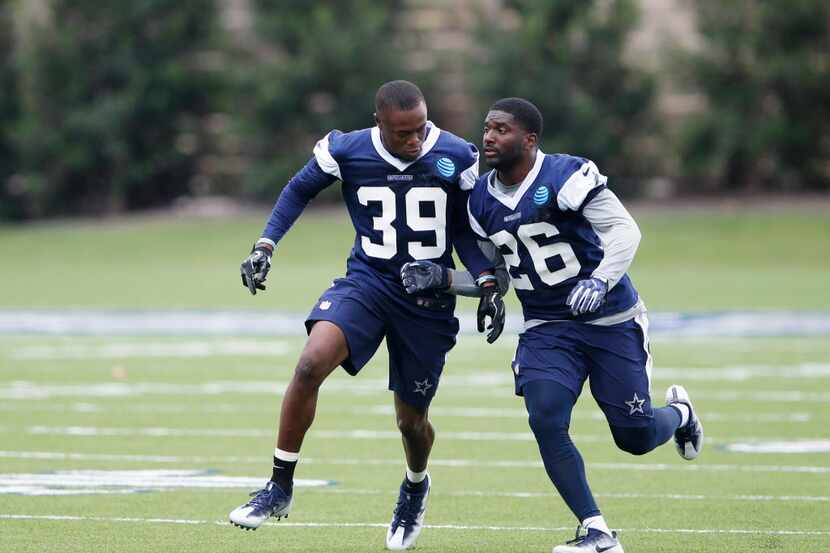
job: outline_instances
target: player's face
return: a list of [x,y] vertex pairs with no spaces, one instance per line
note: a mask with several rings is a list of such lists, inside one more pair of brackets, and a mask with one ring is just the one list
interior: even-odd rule
[[426,104],[422,102],[412,109],[404,111],[388,108],[376,114],[376,122],[379,128],[383,143],[387,150],[398,158],[411,161],[416,159],[420,156],[426,132],[427,114]]
[[513,166],[522,158],[527,143],[528,134],[515,120],[512,114],[496,110],[488,112],[485,120],[483,140],[483,152],[487,165],[493,168],[502,170]]

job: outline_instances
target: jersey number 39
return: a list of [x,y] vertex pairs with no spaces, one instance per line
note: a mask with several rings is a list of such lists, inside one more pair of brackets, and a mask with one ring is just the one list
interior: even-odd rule
[[[441,257],[446,250],[446,217],[447,193],[440,188],[431,188],[419,187],[410,189],[405,196],[406,215],[405,222],[412,231],[433,231],[436,237],[434,246],[426,245],[422,242],[408,242],[408,254],[415,259],[433,259]],[[381,244],[373,242],[366,236],[361,236],[361,246],[366,255],[377,258],[390,259],[397,254],[397,232],[392,223],[397,217],[395,192],[387,187],[362,187],[357,190],[358,201],[364,206],[368,206],[369,202],[378,202],[382,205],[380,217],[373,217],[373,228],[381,233]],[[422,216],[420,206],[424,202],[434,203],[434,216]]]

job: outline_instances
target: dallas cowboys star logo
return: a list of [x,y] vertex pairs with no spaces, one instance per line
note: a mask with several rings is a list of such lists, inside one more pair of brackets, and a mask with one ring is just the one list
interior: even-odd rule
[[426,377],[423,382],[414,381],[415,385],[414,393],[420,393],[424,396],[426,396],[429,389],[433,387],[433,386]]
[[632,415],[639,412],[639,413],[644,414],[643,405],[646,400],[638,398],[636,391],[631,401],[625,401],[624,403],[629,406],[630,410],[629,415]]

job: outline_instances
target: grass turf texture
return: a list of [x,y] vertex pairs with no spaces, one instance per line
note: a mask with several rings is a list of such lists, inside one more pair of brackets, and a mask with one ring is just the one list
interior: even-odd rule
[[[819,551],[830,547],[827,520],[828,472],[786,472],[774,467],[828,467],[827,454],[730,454],[723,446],[736,441],[825,438],[830,411],[826,400],[752,402],[752,393],[781,390],[828,394],[826,370],[811,377],[781,377],[769,368],[826,363],[830,353],[826,340],[789,338],[656,342],[655,397],[659,399],[680,368],[687,373],[686,383],[704,417],[709,441],[702,457],[693,464],[679,459],[670,443],[645,457],[632,457],[618,451],[587,390],[575,411],[572,433],[587,463],[590,482],[611,525],[620,529],[628,552]],[[61,356],[68,344],[87,347],[166,342],[170,347],[182,341],[175,338],[43,338],[7,336],[0,338],[0,432],[3,452],[61,452],[93,455],[76,459],[23,459],[0,453],[0,474],[79,470],[212,470],[221,475],[267,478],[279,397],[268,387],[287,383],[301,339],[247,340],[249,353],[201,358],[111,357],[102,354],[74,360]],[[385,390],[386,354],[382,351],[360,376],[352,379],[339,370],[323,388],[317,419],[304,447],[298,478],[337,480],[333,488],[297,490],[295,511],[287,521],[248,534],[225,524],[227,512],[245,500],[247,489],[184,489],[130,494],[47,497],[0,495],[0,515],[77,516],[85,520],[0,520],[0,551],[30,552],[143,551],[379,551],[403,471],[402,453],[391,410],[391,394]],[[546,478],[533,440],[520,438],[528,431],[520,399],[512,395],[508,363],[512,353],[512,338],[488,348],[485,358],[479,338],[465,335],[453,353],[432,414],[438,437],[432,457],[434,486],[426,523],[477,528],[426,528],[419,542],[419,551],[544,551],[568,538],[574,521]],[[55,396],[30,400],[8,393],[23,381]],[[719,377],[716,368],[764,366],[739,381]],[[91,390],[100,384],[120,385],[136,393],[123,397],[96,396]],[[259,356],[255,348],[278,341],[288,346],[285,354]],[[336,434],[359,429],[387,433],[370,440]],[[465,440],[446,437],[459,432],[495,433],[488,439]],[[98,455],[172,456],[165,462],[134,458],[106,459]],[[220,390],[218,385],[263,382],[244,391]],[[130,435],[90,435],[91,429],[128,431]],[[775,531],[825,532],[819,535],[768,535]],[[671,528],[725,533],[656,533]],[[741,496],[800,496],[793,499],[747,499]],[[739,398],[728,401],[719,394],[739,391]],[[525,492],[527,497],[477,494]],[[140,394],[140,385],[167,385]],[[176,430],[205,435],[175,435]],[[160,427],[173,435],[157,435]],[[74,426],[75,435],[61,433]]]
[[[665,387],[673,381],[685,382],[703,416],[709,440],[702,458],[692,464],[679,459],[670,443],[643,458],[618,452],[588,393],[584,394],[574,415],[573,435],[588,465],[590,482],[611,525],[620,529],[628,552],[822,551],[830,549],[827,453],[743,454],[726,452],[724,445],[745,439],[826,439],[830,412],[826,369],[801,374],[785,369],[806,363],[827,364],[830,348],[825,338],[656,341],[655,403],[660,404]],[[224,356],[114,356],[106,346],[191,345],[200,338],[57,338],[0,336],[0,451],[91,454],[79,459],[34,459],[0,454],[0,473],[39,473],[62,470],[127,470],[212,469],[223,475],[267,478],[280,398],[271,388],[287,381],[303,341],[297,338],[242,340],[242,353]],[[355,380],[338,371],[322,391],[319,414],[304,447],[298,477],[336,480],[336,487],[297,490],[295,511],[287,521],[247,534],[226,525],[226,513],[245,500],[245,489],[186,489],[129,494],[50,497],[0,495],[0,551],[28,552],[259,551],[380,551],[404,466],[386,385],[386,357],[384,349]],[[0,308],[211,309],[280,309],[305,312],[334,276],[342,274],[353,236],[348,220],[339,212],[306,214],[281,245],[266,293],[252,298],[240,285],[237,267],[260,230],[265,215],[231,219],[181,220],[130,219],[118,222],[38,225],[0,228],[0,283]],[[435,481],[426,523],[470,528],[426,528],[418,544],[421,551],[545,551],[571,537],[574,520],[548,482],[527,427],[520,400],[514,397],[508,364],[516,338],[504,336],[494,347],[466,335],[452,353],[432,415],[438,434],[431,473]],[[830,223],[821,211],[784,211],[772,213],[634,212],[645,236],[632,271],[635,283],[653,310],[829,309]],[[159,384],[148,392],[124,397],[93,396],[92,384],[122,385]],[[505,433],[520,439],[461,440],[446,437],[458,432]],[[130,435],[64,435],[66,427],[130,430]],[[54,398],[20,398],[21,380],[34,387],[51,385]],[[205,432],[199,436],[145,435],[151,427]],[[356,429],[390,433],[379,439],[355,439],[336,434]],[[95,457],[106,454],[180,457],[173,462]],[[742,377],[718,369],[736,366],[765,367]],[[12,519],[18,516],[78,516],[84,520]],[[824,472],[798,472],[774,467],[822,467]],[[244,391],[222,390],[222,384],[254,384]],[[775,396],[779,390],[803,394],[802,400]],[[528,492],[526,497],[476,494]],[[82,345],[87,353],[76,359],[71,352]],[[749,401],[753,394],[763,392],[767,400]],[[462,300],[463,309],[474,309],[475,301]],[[272,353],[257,356],[260,345]],[[493,466],[507,460],[517,466]],[[691,532],[659,533],[676,528]]]
[[[274,291],[254,297],[242,293],[238,266],[261,231],[266,215],[221,219],[128,219],[118,222],[32,225],[17,227],[0,227],[0,258],[9,261],[0,265],[0,307],[37,308],[75,307],[88,308],[114,308],[279,309],[305,312],[333,278],[342,274],[355,235],[343,209],[305,214],[281,243],[267,285]],[[692,311],[736,309],[830,309],[830,296],[825,289],[830,277],[830,218],[819,208],[813,210],[761,212],[692,211],[635,213],[644,237],[630,273],[650,309]],[[474,309],[473,302],[461,302],[462,309]]]

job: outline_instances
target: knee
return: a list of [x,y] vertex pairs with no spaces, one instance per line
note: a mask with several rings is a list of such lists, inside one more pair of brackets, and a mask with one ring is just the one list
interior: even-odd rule
[[534,409],[528,413],[528,419],[529,425],[533,433],[537,436],[560,437],[564,439],[568,436],[568,425],[561,420],[561,417],[556,416],[554,409],[546,409]]
[[302,354],[295,369],[294,376],[294,381],[304,387],[314,388],[318,388],[322,383],[331,368],[325,365],[324,357],[314,350],[305,350]]
[[428,431],[430,424],[426,414],[420,415],[407,414],[406,416],[397,416],[397,426],[403,436],[412,437],[421,435]]
[[654,429],[651,427],[637,427],[633,428],[617,427],[611,427],[613,438],[618,448],[630,454],[639,456],[648,453],[654,449]]

